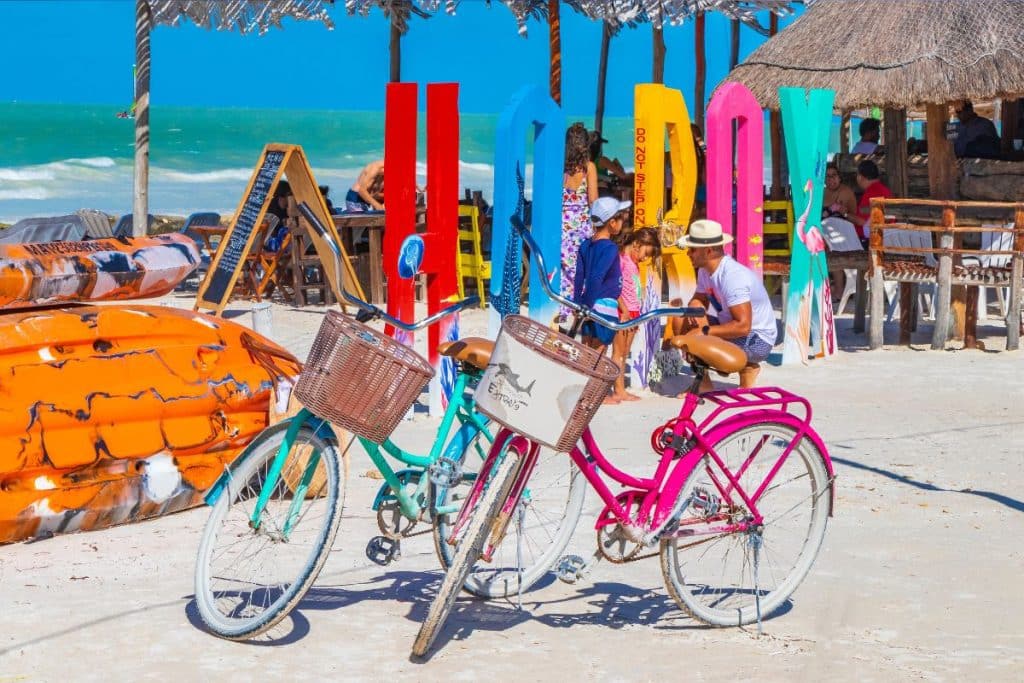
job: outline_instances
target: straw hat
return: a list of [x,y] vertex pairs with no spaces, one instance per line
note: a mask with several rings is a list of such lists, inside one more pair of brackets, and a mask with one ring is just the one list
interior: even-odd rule
[[720,223],[706,218],[692,223],[687,234],[679,238],[676,243],[679,248],[723,246],[732,242],[734,238],[728,234],[723,234],[723,229]]

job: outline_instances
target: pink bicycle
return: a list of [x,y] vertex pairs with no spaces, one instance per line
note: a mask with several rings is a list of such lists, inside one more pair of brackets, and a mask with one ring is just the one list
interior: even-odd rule
[[[467,579],[476,572],[483,572],[517,515],[542,443],[565,451],[606,505],[596,521],[597,547],[594,558],[621,563],[654,556],[646,551],[658,546],[666,589],[681,608],[711,626],[737,626],[763,620],[783,606],[807,574],[818,553],[832,509],[834,472],[827,448],[812,427],[809,401],[779,388],[738,389],[698,394],[699,383],[711,369],[723,374],[738,372],[747,362],[742,350],[727,341],[702,335],[677,336],[670,341],[688,357],[695,375],[678,415],[653,431],[650,442],[660,459],[651,477],[638,476],[618,469],[604,455],[587,426],[618,369],[608,359],[564,336],[525,318],[510,316],[504,323],[479,391],[477,407],[503,425],[453,525],[449,542],[457,546],[454,558],[413,644],[413,656],[426,655]],[[610,323],[545,288],[549,296],[577,312],[576,327],[586,318],[615,329],[627,329],[655,316],[697,314],[690,309],[658,309],[627,323]],[[544,402],[544,381],[560,368],[585,376],[580,392],[569,391],[574,381],[561,378],[549,388],[559,406],[541,406],[529,416],[530,409]],[[579,557],[562,559],[558,577],[571,582],[590,568]],[[548,272],[528,231],[515,224],[543,272]],[[559,414],[564,430],[554,436],[545,421],[553,412]],[[624,488],[613,493],[601,473]],[[711,409],[699,422],[696,413],[702,403]],[[480,405],[481,392],[486,391],[495,399]],[[566,392],[575,405],[566,407]]]

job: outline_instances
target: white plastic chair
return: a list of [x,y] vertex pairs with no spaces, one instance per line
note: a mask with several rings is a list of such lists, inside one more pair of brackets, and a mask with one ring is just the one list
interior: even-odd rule
[[[980,286],[979,290],[978,303],[978,321],[987,320],[988,306],[988,290],[994,290],[999,308],[1001,318],[1006,318],[1009,287],[990,287]],[[985,251],[1013,251],[1014,233],[983,231],[981,235],[981,249]],[[981,267],[1002,268],[1008,267],[1012,256],[1003,254],[989,255],[981,254],[977,259]],[[991,224],[982,225],[982,228],[1004,227],[1013,227],[1013,222],[1005,225]]]
[[[890,229],[883,232],[883,244],[887,247],[903,247],[919,249],[929,249],[933,248],[931,232],[912,230]],[[886,297],[888,304],[886,322],[891,322],[893,318],[899,311],[898,283],[890,281],[884,283]],[[937,285],[933,284],[927,294],[919,286],[918,299],[918,305],[921,312],[922,318],[934,318],[933,304]],[[932,268],[937,268],[937,260],[934,253],[923,254],[925,265]],[[900,254],[898,249],[886,250],[886,254]],[[914,252],[908,256],[920,257],[922,254]],[[927,309],[928,315],[924,314]]]

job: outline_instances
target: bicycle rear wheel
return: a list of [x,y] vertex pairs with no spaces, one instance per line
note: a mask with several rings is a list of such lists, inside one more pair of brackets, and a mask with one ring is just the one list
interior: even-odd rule
[[464,585],[469,574],[480,555],[513,485],[520,471],[523,455],[506,443],[488,472],[481,471],[479,477],[488,477],[486,487],[476,501],[475,507],[470,513],[450,567],[445,575],[416,638],[412,650],[413,656],[422,657],[429,650],[454,605],[455,600]]
[[[506,597],[528,590],[545,575],[558,560],[571,539],[582,510],[587,484],[579,470],[566,454],[542,448],[530,477],[529,485],[513,514],[505,541],[496,548],[491,561],[472,567],[463,587],[470,594],[487,599]],[[442,566],[448,570],[451,566],[457,549],[449,542],[453,525],[458,515],[457,502],[468,496],[475,481],[467,477],[455,488],[440,492],[436,498],[437,509],[453,510],[445,514],[436,514],[434,521],[435,548]]]
[[[699,620],[714,626],[737,626],[768,618],[783,606],[807,574],[821,546],[830,510],[830,482],[821,453],[809,438],[801,438],[754,504],[764,519],[762,530],[714,533],[714,527],[749,519],[751,513],[735,491],[731,492],[732,505],[725,500],[722,490],[730,485],[722,470],[707,456],[691,473],[678,495],[689,501],[679,520],[678,529],[661,542],[661,564],[667,590],[680,607]],[[739,428],[720,439],[713,448],[750,498],[754,495],[797,434],[793,426],[775,421]]]
[[[195,593],[199,614],[211,632],[226,639],[241,640],[261,635],[286,617],[307,592],[325,562],[338,529],[343,505],[344,481],[339,472],[339,456],[333,439],[324,438],[307,424],[300,429],[286,456],[280,476],[256,525],[251,518],[291,420],[287,420],[264,431],[250,447],[252,451],[231,475],[231,480],[214,505],[205,528],[198,553],[195,577]],[[303,479],[310,485],[303,499],[295,500],[295,492]]]

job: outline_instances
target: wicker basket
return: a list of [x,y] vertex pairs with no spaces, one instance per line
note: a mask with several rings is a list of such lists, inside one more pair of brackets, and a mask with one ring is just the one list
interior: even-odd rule
[[563,453],[572,449],[602,403],[619,373],[618,367],[607,357],[533,320],[519,316],[508,316],[504,321],[487,369],[475,394],[477,409],[508,428]]
[[295,396],[314,414],[367,439],[380,444],[388,437],[413,404],[434,373],[428,362],[407,346],[336,311],[329,311],[325,317],[295,388]]

